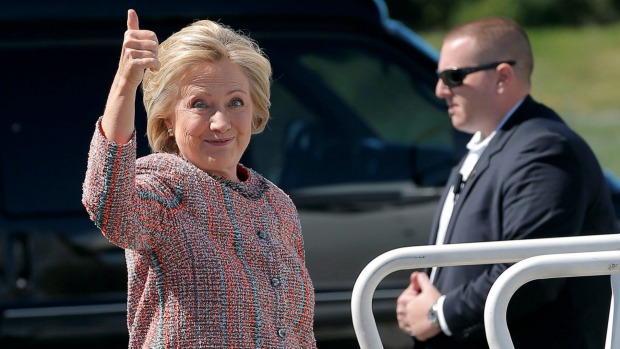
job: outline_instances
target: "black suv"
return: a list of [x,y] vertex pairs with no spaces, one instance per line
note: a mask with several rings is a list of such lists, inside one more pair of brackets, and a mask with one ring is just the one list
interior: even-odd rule
[[[118,62],[128,6],[137,9],[141,27],[155,31],[161,40],[196,19],[215,19],[248,33],[264,48],[273,65],[272,118],[265,132],[254,137],[241,162],[268,177],[291,195],[299,210],[304,234],[307,262],[316,289],[316,334],[320,349],[331,343],[356,347],[349,308],[352,286],[363,267],[379,254],[398,247],[425,244],[440,191],[454,162],[463,154],[465,136],[452,130],[444,103],[434,97],[437,53],[406,27],[388,17],[386,5],[380,0],[270,1],[77,1],[9,0],[0,5],[3,101],[0,111],[0,348],[22,348],[37,344],[61,343],[66,347],[126,348],[126,271],[123,251],[107,242],[87,216],[81,204],[81,185],[84,177],[89,144],[96,120],[102,112]],[[408,282],[408,272],[394,273],[380,284],[375,295],[375,314],[386,348],[408,347],[410,341],[395,325],[395,299]],[[144,113],[139,102],[138,114],[139,155],[148,154]]]

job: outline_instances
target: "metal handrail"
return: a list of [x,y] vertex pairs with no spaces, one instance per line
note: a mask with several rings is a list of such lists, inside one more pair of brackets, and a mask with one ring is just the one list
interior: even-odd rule
[[553,254],[610,251],[620,251],[620,235],[616,234],[605,235],[552,238],[511,241],[482,242],[458,244],[418,246],[395,249],[384,253],[373,260],[362,270],[353,288],[351,306],[354,329],[361,349],[379,349],[383,348],[372,310],[372,298],[378,284],[388,275],[399,270],[418,269],[418,268],[503,263],[515,263],[530,257]]
[[527,282],[537,279],[543,279],[582,276],[611,275],[612,285],[612,300],[610,308],[609,322],[605,349],[620,348],[620,341],[618,328],[620,312],[620,299],[613,297],[620,281],[620,251],[606,251],[604,252],[594,252],[544,255],[528,258],[511,266],[500,275],[491,288],[485,304],[484,319],[487,338],[490,348],[515,349],[507,326],[506,315],[509,301],[516,291]]

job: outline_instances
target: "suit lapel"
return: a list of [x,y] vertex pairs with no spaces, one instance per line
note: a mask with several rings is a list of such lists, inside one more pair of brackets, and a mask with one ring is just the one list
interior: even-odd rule
[[[453,168],[449,177],[447,184],[444,189],[435,212],[429,239],[429,245],[435,245],[437,239],[439,224],[440,219],[442,210],[450,190],[451,184],[455,182],[457,176],[460,168],[465,158],[463,157],[458,165]],[[430,268],[425,268],[425,271],[430,277],[432,268],[428,267]],[[438,268],[436,272],[435,280],[437,280],[437,276],[441,268]]]
[[429,240],[430,245],[436,244],[440,219],[442,210],[450,190],[451,186],[456,180],[459,170],[462,165],[464,158],[463,158],[458,165],[453,168],[449,177],[447,184],[444,188],[443,192],[438,203],[433,220],[431,232]]
[[514,126],[519,123],[525,118],[529,117],[531,113],[531,109],[537,105],[529,95],[514,113],[502,127],[497,132],[480,157],[466,181],[455,204],[447,229],[445,243],[451,243],[455,225],[460,212],[465,202],[475,186],[490,166],[494,156],[498,155],[511,137],[514,132]]

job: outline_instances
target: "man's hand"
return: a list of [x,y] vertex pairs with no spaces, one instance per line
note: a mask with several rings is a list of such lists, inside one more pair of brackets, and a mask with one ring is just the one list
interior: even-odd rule
[[397,318],[400,328],[405,332],[419,340],[424,341],[441,333],[441,329],[431,326],[428,317],[429,310],[441,295],[435,286],[430,281],[427,275],[421,272],[413,272],[410,277],[410,284],[399,297],[397,301]]

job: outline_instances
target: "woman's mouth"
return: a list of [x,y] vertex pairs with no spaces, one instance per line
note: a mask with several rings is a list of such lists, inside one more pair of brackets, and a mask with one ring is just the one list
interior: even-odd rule
[[223,146],[228,144],[232,142],[234,138],[224,138],[222,139],[212,139],[206,140],[207,143],[214,146]]

